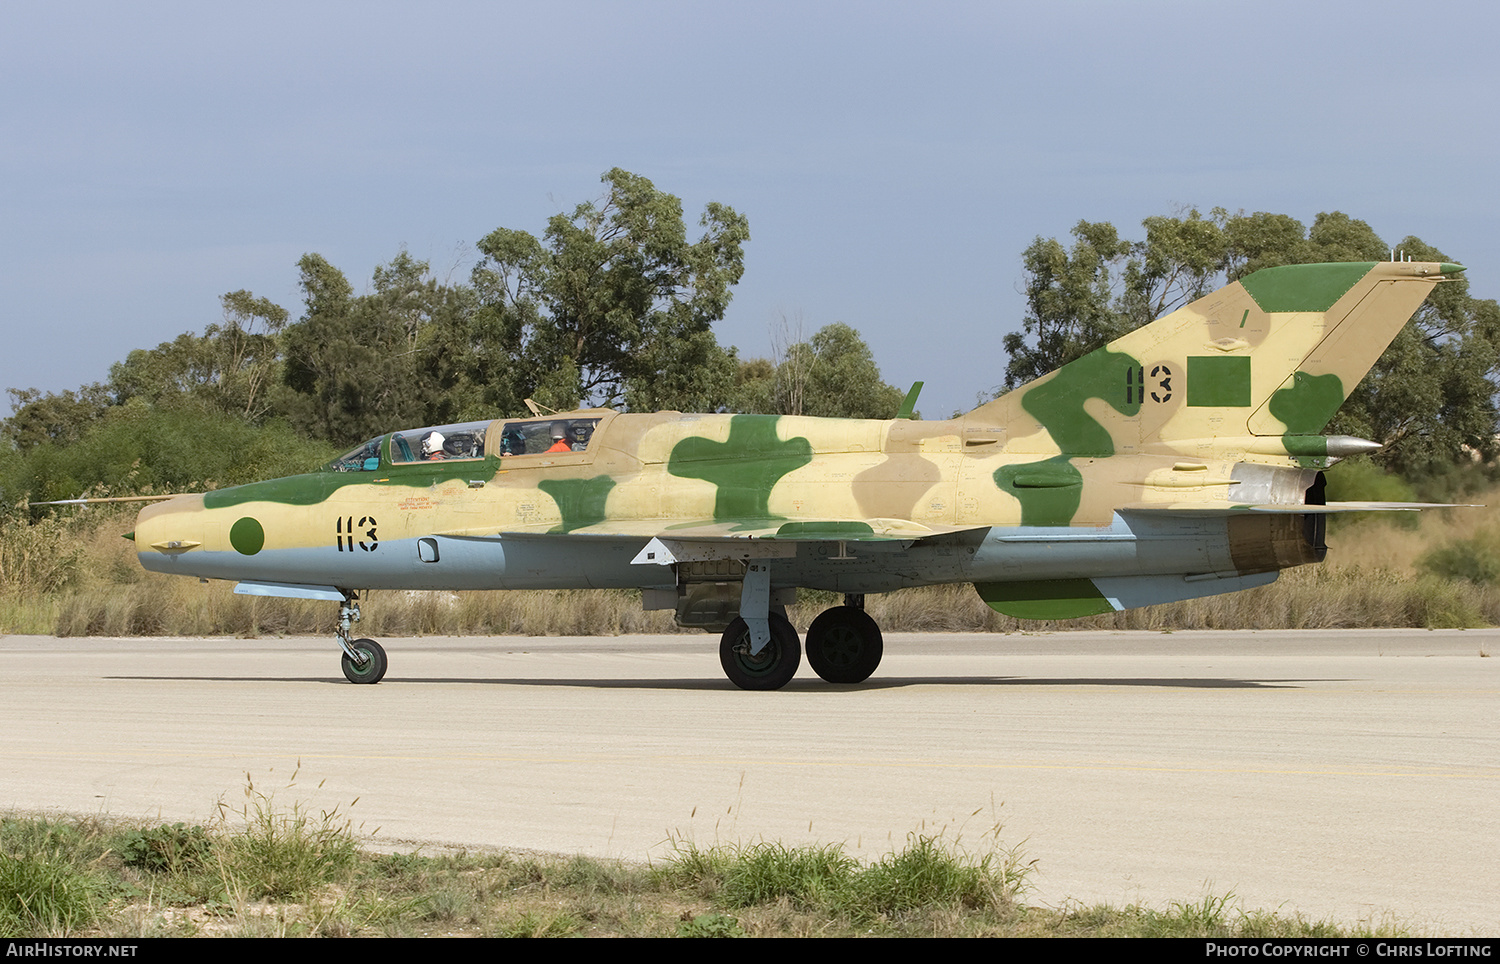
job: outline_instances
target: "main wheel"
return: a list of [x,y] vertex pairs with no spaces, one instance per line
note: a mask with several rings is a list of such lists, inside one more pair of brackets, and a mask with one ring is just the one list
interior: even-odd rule
[[810,626],[806,636],[807,661],[820,678],[828,682],[852,684],[865,681],[877,669],[883,654],[883,637],[877,623],[862,610],[851,606],[841,606],[828,609],[819,615]]
[[358,684],[374,684],[382,680],[387,670],[387,656],[382,646],[372,639],[362,638],[350,644],[352,648],[366,657],[364,664],[357,664],[345,653],[341,659],[343,673],[350,682]]
[[772,613],[769,617],[771,639],[758,655],[750,655],[750,630],[744,619],[737,617],[723,634],[720,646],[721,664],[727,677],[739,688],[749,690],[775,690],[782,687],[794,677],[800,663],[801,648],[796,630],[785,617]]

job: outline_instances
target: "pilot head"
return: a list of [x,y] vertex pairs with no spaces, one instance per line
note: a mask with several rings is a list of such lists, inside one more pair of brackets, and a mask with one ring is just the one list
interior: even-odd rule
[[441,454],[445,438],[440,432],[432,431],[423,436],[421,446],[424,457],[431,458]]

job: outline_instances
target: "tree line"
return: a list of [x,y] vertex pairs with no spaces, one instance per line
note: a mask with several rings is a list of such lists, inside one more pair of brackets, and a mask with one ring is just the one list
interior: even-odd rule
[[[100,492],[184,490],[306,471],[352,444],[394,429],[527,414],[526,398],[556,410],[595,404],[646,412],[665,409],[876,418],[894,417],[904,393],[881,379],[876,361],[856,330],[840,322],[807,337],[784,331],[773,358],[742,358],[713,334],[743,273],[749,220],[725,204],[708,203],[691,238],[679,198],[618,167],[602,176],[603,195],[551,218],[541,236],[501,227],[477,242],[479,258],[465,282],[438,280],[427,263],[403,251],[375,269],[363,295],[328,259],[311,252],[297,262],[300,315],[243,289],[221,296],[221,320],[160,345],[131,351],[102,381],[59,393],[11,388],[14,415],[0,423],[0,491],[7,505]],[[1109,223],[1078,222],[1069,242],[1039,237],[1022,254],[1026,311],[1016,332],[1005,337],[1005,388],[1017,386],[1250,271],[1279,264],[1384,259],[1390,251],[1365,223],[1339,213],[1320,214],[1309,229],[1289,216],[1215,211],[1146,218],[1143,240],[1128,240]],[[1472,297],[1465,279],[1440,286],[1340,413],[1332,431],[1380,440],[1384,467],[1412,480],[1494,457],[1500,308]],[[1406,238],[1399,247],[1417,260],[1452,260],[1418,239]]]
[[719,346],[712,325],[722,319],[743,270],[749,220],[727,205],[710,202],[700,216],[698,237],[689,237],[680,200],[640,176],[617,168],[603,175],[604,194],[550,219],[541,236],[501,227],[477,242],[479,260],[464,283],[437,279],[428,263],[403,250],[377,269],[360,295],[343,271],[315,252],[297,261],[301,316],[244,289],[221,296],[221,320],[153,348],[139,348],[111,367],[106,380],[59,393],[11,388],[14,413],[0,425],[0,485],[5,503],[74,497],[86,491],[156,491],[229,484],[310,469],[347,446],[394,429],[528,414],[527,399],[557,411],[588,404],[642,410],[724,411],[891,418],[903,395],[881,379],[872,354],[854,329],[840,322],[784,347],[775,359],[741,359],[735,349]]

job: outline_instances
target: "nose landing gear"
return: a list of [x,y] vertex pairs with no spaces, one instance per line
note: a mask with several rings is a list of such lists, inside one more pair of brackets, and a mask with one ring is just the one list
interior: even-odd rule
[[362,684],[379,683],[386,673],[388,663],[386,654],[382,646],[372,639],[364,638],[350,641],[349,637],[352,624],[360,620],[357,591],[342,590],[344,597],[340,607],[340,621],[336,635],[342,651],[341,666],[344,675],[351,683]]

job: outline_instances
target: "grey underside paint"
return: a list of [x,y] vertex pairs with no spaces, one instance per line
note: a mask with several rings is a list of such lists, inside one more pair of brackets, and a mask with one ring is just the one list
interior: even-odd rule
[[[913,542],[796,542],[796,557],[770,560],[772,586],[825,589],[842,592],[878,592],[929,584],[1223,573],[1233,570],[1223,518],[1116,515],[1107,527],[1018,527],[972,530]],[[638,537],[548,535],[440,536],[384,542],[371,551],[338,551],[334,546],[289,550],[265,550],[250,556],[232,552],[140,552],[142,566],[153,571],[221,579],[371,589],[414,589],[673,588],[677,577],[669,566],[630,564],[648,540]],[[736,539],[723,542],[726,559],[734,557]]]

